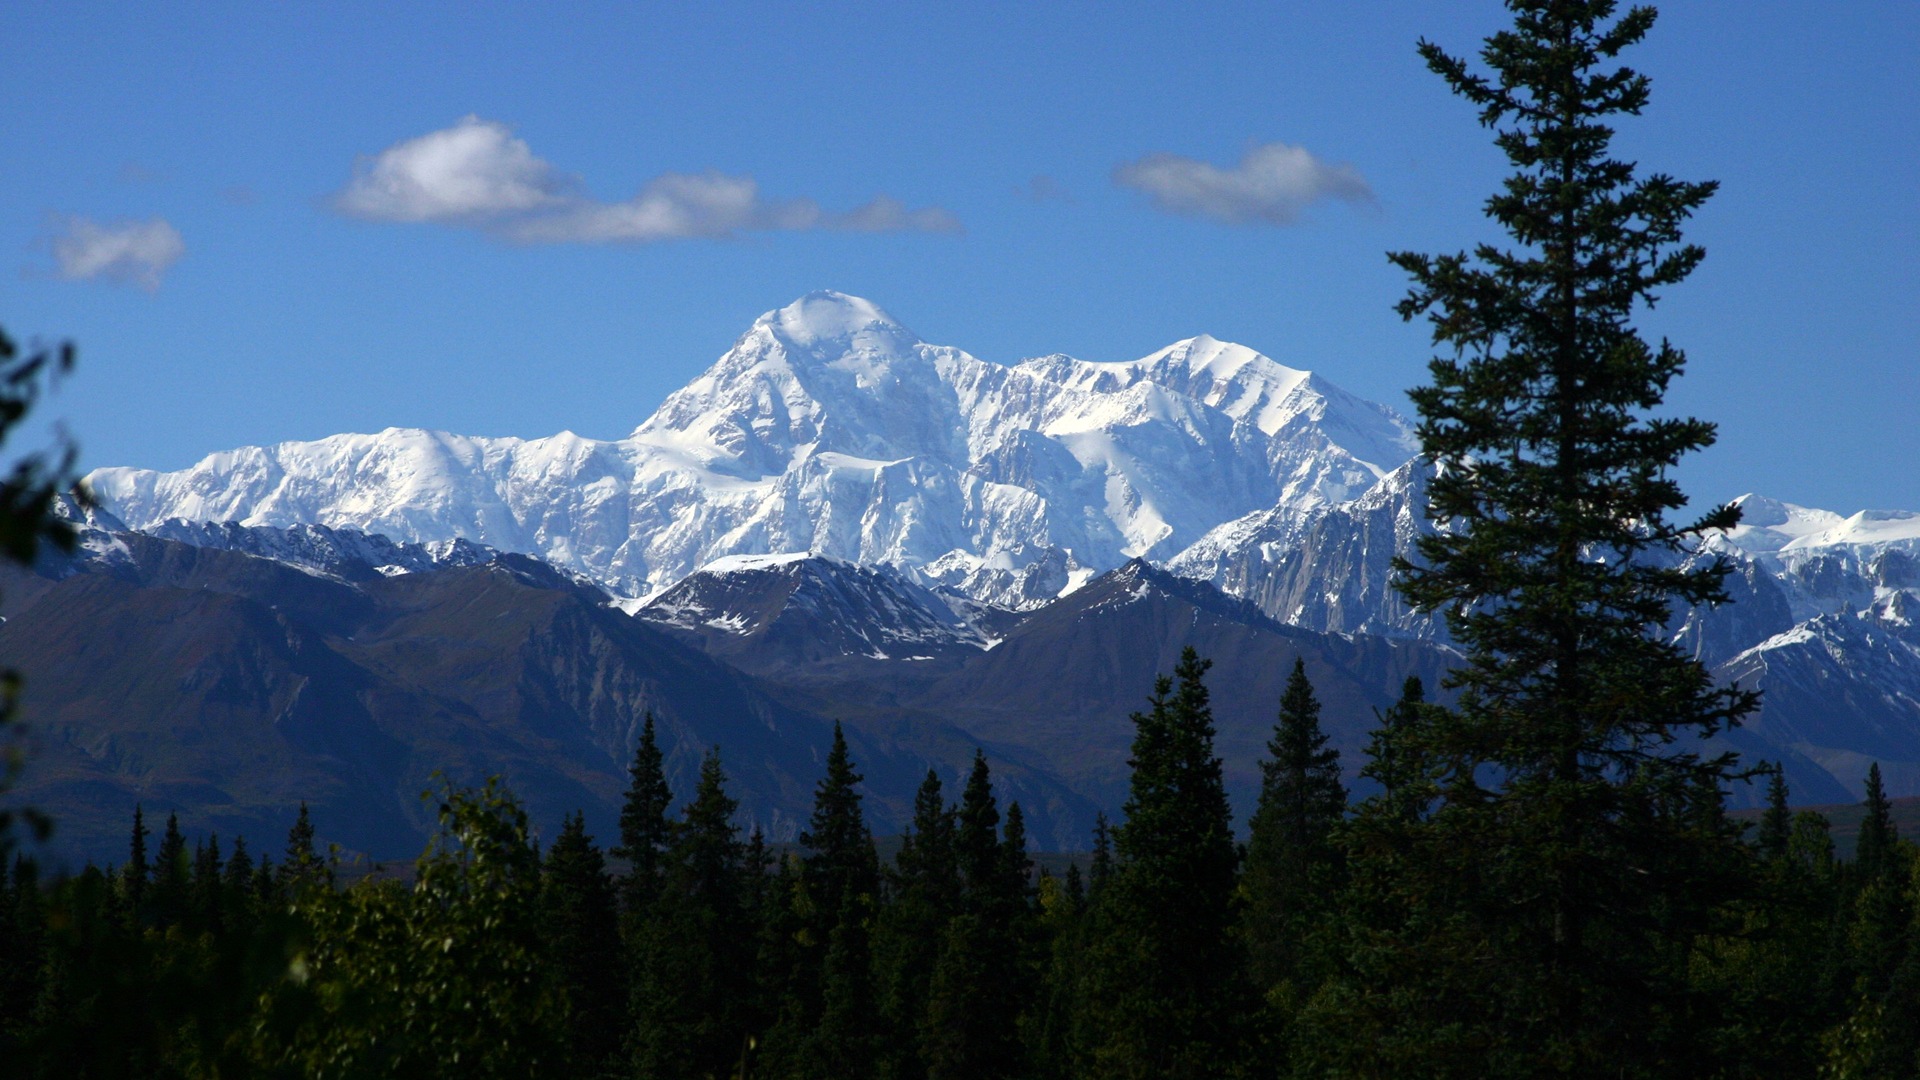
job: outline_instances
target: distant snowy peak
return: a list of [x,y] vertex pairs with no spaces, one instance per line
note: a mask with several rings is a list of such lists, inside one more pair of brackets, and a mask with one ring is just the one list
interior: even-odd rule
[[1273,437],[1283,437],[1292,429],[1324,425],[1330,440],[1383,476],[1419,450],[1410,424],[1394,410],[1350,395],[1310,372],[1285,366],[1246,346],[1202,335],[1175,343],[1135,362],[1092,362],[1056,355],[1021,362],[1016,369],[1082,392],[1108,395],[1144,382],[1180,394]]
[[806,550],[866,566],[883,565],[998,606],[1033,607],[1133,557],[1168,558],[1223,522],[1262,512],[1296,524],[1368,490],[1414,452],[1410,427],[1397,414],[1242,346],[1198,336],[1127,363],[1092,363],[1058,355],[1005,366],[924,341],[869,300],[819,291],[760,317],[730,349],[622,440],[479,438],[408,429],[227,451],[176,473],[107,468],[92,475],[105,502],[137,528],[173,518],[287,527],[310,523],[383,534],[408,542],[463,538],[581,571],[629,597],[650,597],[720,557]]
[[1862,614],[1883,605],[1893,593],[1907,593],[1920,600],[1920,513],[1905,511],[1862,511],[1849,516],[1749,494],[1734,501],[1742,510],[1742,523],[1720,538],[1754,558],[1774,573],[1785,591],[1796,621],[1823,615]]
[[172,518],[140,531],[148,535],[176,541],[195,547],[232,551],[267,559],[322,575],[353,581],[374,575],[391,576],[455,567],[484,565],[496,559],[500,552],[459,538],[421,543],[399,543],[383,535],[304,524],[287,527],[247,526],[232,522],[198,522]]
[[1842,516],[1829,511],[1812,509],[1750,493],[1732,501],[1741,511],[1741,523],[1724,534],[1734,545],[1754,554],[1775,552],[1805,538],[1830,530],[1844,520]]
[[819,290],[810,293],[786,307],[762,315],[747,334],[748,338],[763,333],[787,345],[820,353],[838,355],[850,351],[888,351],[918,343],[919,338],[872,301],[831,290]]

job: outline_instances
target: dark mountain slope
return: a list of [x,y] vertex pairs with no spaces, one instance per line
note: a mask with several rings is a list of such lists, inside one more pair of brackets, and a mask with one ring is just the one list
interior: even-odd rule
[[[177,809],[187,824],[276,846],[300,799],[312,804],[324,836],[380,858],[414,855],[431,811],[416,798],[437,771],[466,784],[500,772],[527,803],[536,823],[552,827],[566,810],[585,809],[591,828],[609,843],[627,766],[644,712],[656,712],[674,788],[689,795],[700,754],[718,743],[746,812],[785,838],[806,810],[830,733],[826,722],[768,698],[740,673],[609,607],[602,596],[529,559],[504,555],[491,563],[347,583],[238,553],[119,533],[116,551],[53,568],[58,580],[13,573],[1,584],[7,604],[0,654],[29,678],[24,705],[37,747],[15,796],[54,814],[59,851],[104,859],[121,859],[126,823],[136,800],[155,818]],[[881,828],[901,820],[927,761],[853,735]]]
[[687,577],[636,612],[639,618],[751,673],[800,680],[842,677],[898,660],[946,668],[980,651],[986,640],[935,594],[886,567],[867,567],[814,555],[728,559]]
[[[1325,706],[1324,722],[1350,774],[1357,771],[1376,709],[1389,705],[1407,674],[1420,674],[1435,690],[1452,654],[1424,643],[1321,634],[1277,624],[1246,602],[1229,598],[1210,585],[1179,578],[1136,560],[1024,619],[999,643],[950,674],[928,681],[906,676],[810,689],[813,708],[865,709],[867,725],[918,715],[935,717],[976,737],[992,752],[1058,778],[1113,814],[1124,799],[1132,712],[1144,708],[1156,674],[1170,671],[1187,644],[1215,662],[1209,678],[1219,733],[1217,749],[1223,759],[1236,814],[1250,814],[1282,687],[1295,656],[1302,656]],[[1087,842],[1083,833],[1047,839],[1069,847]]]

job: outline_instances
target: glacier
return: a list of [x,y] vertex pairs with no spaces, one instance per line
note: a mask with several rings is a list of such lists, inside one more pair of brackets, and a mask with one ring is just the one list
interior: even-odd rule
[[1001,606],[1032,608],[1133,557],[1167,561],[1223,522],[1259,514],[1298,525],[1367,491],[1416,452],[1411,426],[1397,413],[1245,347],[1200,335],[1129,362],[1091,362],[1055,354],[1004,366],[923,341],[873,302],[825,290],[763,315],[710,368],[668,398],[625,439],[478,437],[407,428],[224,451],[174,473],[127,467],[97,469],[86,478],[99,501],[135,529],[152,529],[171,519],[274,527],[329,526],[419,543],[459,540],[542,557],[636,600],[654,596],[718,558],[802,552],[896,569],[921,582]]

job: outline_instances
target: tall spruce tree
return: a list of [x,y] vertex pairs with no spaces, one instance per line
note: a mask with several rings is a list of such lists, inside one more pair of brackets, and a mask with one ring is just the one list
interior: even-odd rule
[[1424,682],[1417,676],[1410,676],[1404,681],[1400,698],[1384,712],[1378,714],[1378,722],[1366,748],[1367,764],[1360,769],[1361,775],[1380,785],[1380,792],[1364,809],[1373,813],[1384,813],[1401,820],[1410,820],[1424,811],[1429,790],[1422,782],[1427,779],[1430,763],[1419,754],[1415,741],[1416,727],[1426,706]]
[[600,1075],[610,1067],[622,1042],[627,997],[620,945],[617,896],[601,851],[584,829],[583,814],[576,813],[564,818],[561,832],[546,853],[541,882],[542,932],[546,953],[569,1002],[566,1042],[572,1066],[583,1076]]
[[914,1080],[927,1074],[920,1052],[919,1032],[925,1017],[930,986],[949,922],[959,910],[961,883],[954,847],[955,813],[945,803],[939,774],[930,768],[916,794],[912,824],[903,838],[889,877],[890,902],[881,911],[874,943],[877,989],[884,1026],[894,1035],[883,1049],[879,1075],[888,1080]]
[[302,800],[294,824],[290,827],[283,861],[278,865],[276,880],[283,892],[296,892],[305,887],[332,883],[332,871],[317,853],[315,841],[316,833],[307,805]]
[[1348,805],[1337,750],[1330,748],[1320,724],[1321,707],[1307,676],[1303,659],[1297,658],[1285,688],[1267,760],[1261,762],[1262,788],[1251,822],[1242,887],[1245,900],[1242,916],[1250,973],[1259,989],[1266,991],[1296,978],[1300,970],[1303,946],[1316,914],[1326,908],[1326,899],[1336,888],[1339,856],[1331,838]]
[[776,1023],[767,1036],[763,1066],[775,1075],[809,1078],[870,1074],[880,1053],[869,928],[879,891],[878,858],[864,819],[857,785],[863,780],[855,767],[841,726],[836,722],[824,776],[818,784],[808,826],[799,837],[805,856],[791,888],[790,931],[791,963]]
[[623,899],[629,913],[640,913],[658,890],[661,859],[672,837],[669,816],[672,806],[672,792],[665,775],[663,755],[657,744],[655,718],[650,710],[644,716],[641,734],[630,770],[630,783],[618,818],[619,842],[610,853],[627,861],[630,869],[622,882]]
[[190,904],[190,889],[193,866],[184,836],[180,829],[176,813],[170,813],[156,855],[153,877],[152,899],[157,921],[164,927],[176,925],[185,920]]
[[121,889],[126,899],[128,916],[138,926],[146,917],[147,888],[150,870],[146,842],[152,831],[144,825],[143,807],[136,803],[130,837],[129,859],[121,873]]
[[[1731,756],[1705,757],[1674,740],[1713,735],[1752,708],[1753,694],[1715,687],[1702,667],[1658,634],[1673,606],[1725,601],[1724,567],[1683,562],[1696,536],[1737,523],[1737,509],[1723,505],[1684,525],[1669,519],[1686,501],[1669,471],[1684,456],[1714,441],[1710,422],[1654,414],[1685,359],[1670,343],[1647,344],[1631,319],[1694,269],[1705,252],[1681,241],[1681,225],[1716,187],[1646,174],[1610,155],[1611,116],[1638,114],[1648,101],[1648,79],[1612,61],[1647,33],[1655,12],[1635,7],[1616,18],[1613,0],[1509,0],[1514,26],[1486,39],[1483,74],[1428,41],[1419,50],[1431,69],[1474,106],[1515,169],[1486,208],[1512,245],[1482,244],[1471,254],[1389,256],[1415,283],[1399,314],[1429,319],[1437,346],[1429,385],[1413,391],[1424,455],[1435,468],[1429,514],[1448,527],[1420,539],[1416,563],[1400,562],[1398,587],[1418,611],[1443,613],[1467,660],[1448,680],[1460,697],[1453,710],[1426,709],[1406,741],[1437,768],[1430,812],[1404,829],[1405,850],[1368,863],[1402,899],[1397,924],[1373,927],[1375,968],[1351,1000],[1374,1003],[1371,1032],[1342,1069],[1392,1070],[1391,1047],[1425,1054],[1437,1074],[1662,1076],[1692,1068],[1712,1006],[1688,991],[1690,945],[1718,929],[1728,901],[1746,888],[1748,863],[1733,828],[1715,816],[1723,787],[1737,775]],[[1393,993],[1439,994],[1469,1003],[1446,1015],[1385,1007]]]
[[930,1080],[1011,1078],[1022,1074],[1025,1061],[1020,1025],[1030,975],[1025,969],[1030,928],[1026,895],[1028,864],[1023,823],[1016,805],[1009,808],[1004,838],[999,829],[1000,817],[985,756],[978,751],[959,809],[957,847],[965,888],[958,915],[945,927],[939,958],[930,983],[929,1002],[920,1035]]
[[1771,862],[1785,859],[1792,832],[1792,813],[1788,804],[1788,790],[1783,768],[1775,761],[1770,773],[1767,802],[1756,840],[1760,853]]
[[1898,837],[1891,816],[1890,804],[1886,796],[1879,763],[1872,762],[1865,783],[1864,813],[1858,834],[1854,864],[1857,876],[1864,883],[1877,880],[1894,868],[1893,854]]
[[848,897],[864,895],[871,899],[878,893],[878,859],[866,826],[857,785],[864,779],[854,765],[841,726],[836,722],[824,776],[818,785],[808,828],[798,838],[807,852],[802,873],[812,902],[822,921],[822,929],[827,931],[846,907]]
[[1219,759],[1213,755],[1214,726],[1204,675],[1210,665],[1188,647],[1171,677],[1157,678],[1148,713],[1134,713],[1130,790],[1124,821],[1115,832],[1118,865],[1093,898],[1088,955],[1074,1033],[1080,1074],[1091,1077],[1211,1078],[1230,1074],[1241,1065],[1243,1025],[1251,1002],[1234,927],[1237,854]]
[[752,1022],[754,940],[748,928],[743,867],[745,852],[734,818],[739,803],[726,794],[724,772],[717,748],[704,757],[694,800],[685,809],[663,862],[662,887],[642,935],[641,962],[637,975],[637,1023],[634,1059],[639,1076],[728,1076],[740,1062]]

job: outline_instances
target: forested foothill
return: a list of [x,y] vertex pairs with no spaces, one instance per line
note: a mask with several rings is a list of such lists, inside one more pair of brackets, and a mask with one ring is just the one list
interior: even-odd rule
[[[1622,1075],[1639,1076],[1910,1076],[1920,1047],[1920,851],[1897,835],[1875,772],[1853,860],[1838,859],[1822,815],[1788,810],[1785,784],[1772,775],[1769,808],[1754,828],[1703,812],[1671,830],[1716,851],[1737,893],[1696,923],[1656,917],[1614,929],[1614,955],[1538,972],[1549,954],[1498,956],[1537,914],[1543,887],[1491,849],[1476,854],[1515,894],[1495,899],[1421,876],[1418,831],[1437,827],[1417,761],[1396,747],[1430,707],[1416,679],[1384,721],[1367,769],[1384,791],[1350,809],[1305,674],[1296,670],[1276,721],[1250,837],[1236,844],[1215,758],[1204,660],[1190,654],[1135,718],[1134,774],[1124,816],[1060,874],[1033,869],[1017,803],[1000,804],[983,758],[956,792],[929,773],[894,859],[882,864],[862,814],[858,766],[835,740],[800,844],[777,850],[738,828],[718,751],[691,794],[668,791],[650,729],[637,754],[619,835],[603,845],[574,818],[543,845],[505,789],[431,791],[442,832],[411,868],[369,868],[330,856],[305,813],[272,851],[214,837],[188,842],[178,821],[132,820],[126,861],[46,882],[15,861],[0,895],[0,1051],[11,1075],[57,1077],[1166,1077]],[[1595,997],[1633,992],[1558,1032],[1554,993]],[[1520,977],[1547,990],[1516,995]]]
[[[1641,338],[1630,322],[1704,258],[1679,227],[1715,190],[1613,159],[1611,122],[1647,105],[1648,80],[1614,60],[1650,30],[1654,12],[1601,0],[1510,0],[1514,26],[1488,39],[1476,65],[1423,41],[1427,65],[1475,108],[1515,170],[1486,206],[1513,246],[1391,257],[1414,281],[1399,314],[1432,325],[1431,383],[1414,391],[1437,528],[1399,568],[1398,586],[1413,609],[1443,618],[1463,660],[1439,688],[1408,678],[1381,714],[1359,770],[1373,793],[1352,799],[1305,663],[1296,658],[1281,693],[1245,835],[1235,834],[1207,680],[1236,679],[1189,648],[1134,715],[1126,804],[1059,873],[1035,869],[1021,805],[1001,799],[983,753],[956,787],[929,770],[892,858],[879,856],[853,751],[836,725],[798,843],[776,845],[743,826],[722,746],[710,748],[691,792],[670,785],[652,716],[642,724],[615,836],[592,837],[578,814],[543,839],[506,786],[441,784],[425,795],[439,829],[410,869],[343,860],[305,809],[276,852],[133,812],[124,861],[49,878],[18,858],[0,875],[0,1065],[8,1075],[58,1077],[737,1077],[918,1080],[1260,1077],[1906,1077],[1920,1074],[1920,849],[1901,837],[1875,765],[1848,859],[1823,814],[1795,810],[1778,764],[1700,750],[1755,707],[1754,694],[1714,683],[1697,660],[1657,634],[1676,606],[1725,602],[1724,566],[1673,557],[1739,518],[1730,506],[1688,520],[1670,468],[1715,439],[1711,423],[1660,411],[1684,354]],[[41,461],[9,483],[0,539],[15,560],[31,559],[67,466]],[[0,433],[62,352],[17,359],[1,337]],[[1729,790],[1753,782],[1768,792],[1757,821],[1728,814]]]

